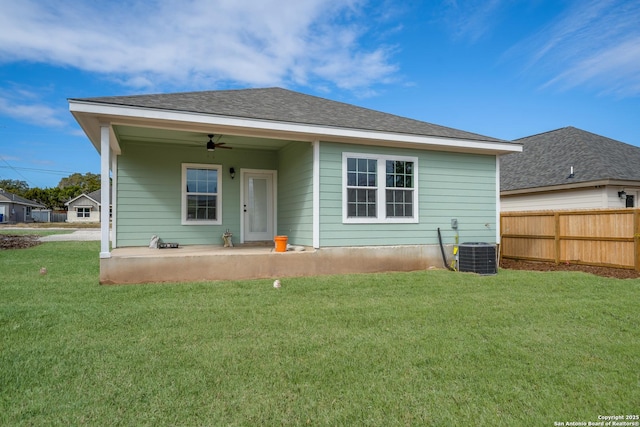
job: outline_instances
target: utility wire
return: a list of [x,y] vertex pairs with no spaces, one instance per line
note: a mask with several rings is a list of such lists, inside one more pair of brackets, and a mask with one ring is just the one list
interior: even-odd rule
[[0,165],[0,168],[10,168],[15,171],[20,170],[25,170],[38,172],[54,174],[61,175],[67,175],[75,173],[75,172],[66,171],[58,170],[52,170],[46,169],[32,168],[22,167],[4,166]]
[[33,186],[31,182],[14,167],[5,160],[4,157],[0,156],[0,160],[1,160],[8,165],[6,166],[0,166],[5,168],[7,167],[11,169],[17,174],[23,178],[28,184],[29,186]]

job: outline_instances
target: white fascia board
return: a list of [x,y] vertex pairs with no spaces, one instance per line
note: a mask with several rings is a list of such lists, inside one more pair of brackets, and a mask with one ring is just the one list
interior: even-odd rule
[[117,117],[140,120],[141,124],[146,120],[160,121],[183,122],[252,130],[263,130],[285,134],[295,135],[298,140],[302,136],[306,136],[305,140],[311,142],[315,140],[342,141],[357,143],[370,143],[382,145],[398,143],[434,149],[489,152],[500,154],[522,151],[522,145],[517,143],[484,141],[438,137],[345,128],[330,127],[318,125],[283,122],[208,114],[155,109],[151,108],[110,105],[74,100],[69,100],[70,112],[100,115],[101,120],[108,120],[113,124],[117,123]]
[[518,195],[536,193],[547,193],[557,191],[569,190],[603,186],[640,186],[640,181],[630,181],[605,179],[601,180],[588,181],[566,184],[553,185],[511,190],[505,190],[501,191],[500,195],[505,196]]
[[93,202],[99,206],[100,206],[100,203],[96,200],[92,198],[85,193],[83,193],[79,195],[65,203],[65,206],[67,206],[74,202],[83,197]]

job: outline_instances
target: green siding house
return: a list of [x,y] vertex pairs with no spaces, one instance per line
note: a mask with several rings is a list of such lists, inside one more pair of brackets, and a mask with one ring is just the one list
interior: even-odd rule
[[[449,246],[457,232],[461,241],[499,242],[499,155],[521,151],[521,145],[278,88],[267,88],[149,95],[69,99],[71,112],[101,155],[103,189],[108,192],[110,175],[113,183],[112,232],[108,232],[108,218],[102,221],[101,282],[207,280],[243,277],[278,277],[290,275],[441,267],[437,231],[440,227]],[[263,258],[231,260],[230,255],[242,256],[242,249],[273,241],[276,235],[287,235],[289,244],[306,250],[288,258],[289,252],[263,254]],[[159,236],[164,242],[177,242],[183,250],[160,251],[148,248],[151,236]],[[234,247],[222,252],[222,233],[231,232]],[[167,259],[176,261],[163,275],[143,273],[170,264]],[[238,262],[246,276],[220,272],[232,268]],[[229,268],[195,268],[210,261]],[[145,265],[142,259],[163,257],[163,262]],[[451,230],[451,219],[457,219],[459,228]],[[205,255],[212,258],[208,261],[190,259]],[[127,278],[116,275],[115,270],[126,271]],[[246,265],[262,264],[252,270]],[[189,271],[182,267],[191,262]]]

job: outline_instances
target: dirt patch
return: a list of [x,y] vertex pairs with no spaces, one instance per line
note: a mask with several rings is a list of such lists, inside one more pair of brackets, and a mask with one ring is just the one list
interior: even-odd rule
[[0,250],[13,249],[22,249],[31,247],[39,245],[41,243],[39,240],[39,236],[35,235],[20,235],[0,234]]
[[608,277],[622,279],[629,279],[640,278],[640,272],[634,270],[615,268],[562,263],[556,265],[555,263],[524,261],[519,260],[503,259],[500,264],[500,267],[505,269],[537,271],[580,271],[604,277]]

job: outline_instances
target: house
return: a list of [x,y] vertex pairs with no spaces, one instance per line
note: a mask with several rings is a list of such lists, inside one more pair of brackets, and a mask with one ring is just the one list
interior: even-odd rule
[[[417,269],[442,265],[437,230],[442,227],[443,241],[450,246],[457,232],[463,241],[498,242],[499,155],[522,150],[518,144],[278,88],[253,89],[69,99],[71,112],[101,156],[102,198],[106,200],[110,175],[113,185],[111,242],[107,210],[102,210],[101,283],[227,279]],[[258,254],[261,242],[272,246],[275,235],[287,236],[289,245],[305,251]],[[153,235],[165,242],[179,243],[180,249],[166,250],[148,249]],[[223,248],[222,236],[228,230],[235,247]],[[458,219],[458,231],[451,229],[452,219]]]
[[45,209],[45,206],[35,201],[29,200],[6,191],[0,188],[0,223],[18,223],[33,222],[32,209]]
[[640,147],[634,146],[573,127],[567,127],[523,138],[515,141],[523,145],[522,153],[505,154],[501,158],[501,208],[503,212],[516,211],[574,209],[592,209],[638,207],[638,194],[640,187]]
[[99,189],[89,193],[83,193],[65,203],[68,208],[67,222],[74,223],[85,223],[89,222],[94,223],[100,222],[101,198],[101,190]]

